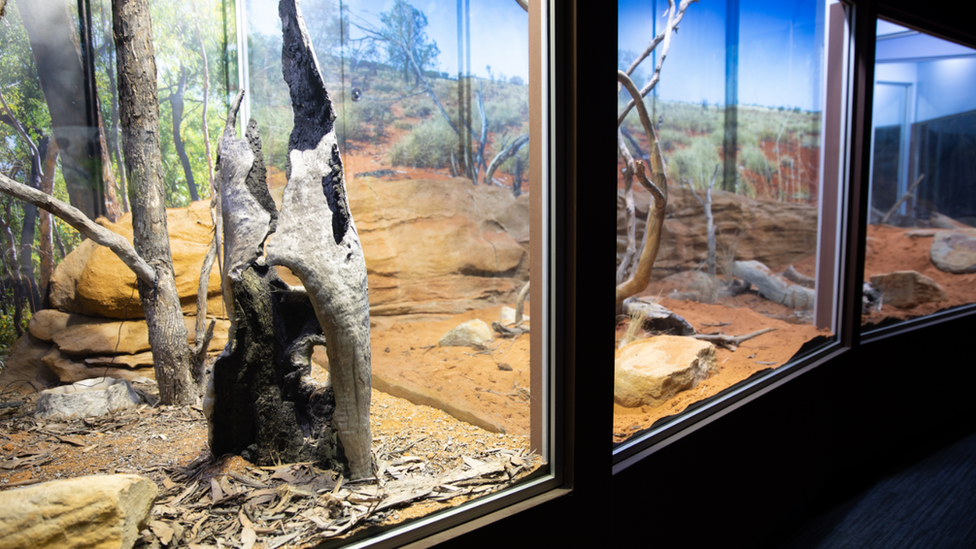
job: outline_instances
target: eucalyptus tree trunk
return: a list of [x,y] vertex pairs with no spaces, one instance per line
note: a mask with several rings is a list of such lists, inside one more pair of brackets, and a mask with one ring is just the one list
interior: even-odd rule
[[113,28],[116,45],[120,114],[125,162],[129,184],[129,200],[132,211],[134,246],[137,253],[153,269],[154,283],[139,277],[138,291],[149,330],[148,334],[161,401],[165,404],[183,404],[196,402],[198,398],[197,380],[191,374],[190,349],[176,286],[168,234],[165,204],[165,192],[161,176],[158,99],[153,39],[148,0],[113,0]]

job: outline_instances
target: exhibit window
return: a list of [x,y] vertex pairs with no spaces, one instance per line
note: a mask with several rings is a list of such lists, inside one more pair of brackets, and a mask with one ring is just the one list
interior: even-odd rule
[[618,2],[618,69],[627,74],[643,97],[650,127],[642,122],[626,85],[618,86],[617,241],[617,317],[613,438],[615,472],[654,450],[669,437],[815,362],[838,343],[839,222],[843,214],[842,110],[847,93],[838,92],[839,101],[828,108],[828,57],[843,75],[849,26],[844,7],[825,1],[785,1],[733,0],[725,2]]
[[[141,534],[145,543],[183,542],[205,545],[268,543],[398,546],[452,529],[459,534],[565,492],[559,410],[565,410],[555,358],[563,339],[553,319],[560,290],[554,270],[563,253],[557,245],[553,114],[559,91],[552,89],[555,4],[464,0],[445,2],[304,0],[284,30],[277,0],[148,0],[158,100],[159,165],[179,299],[194,355],[213,382],[202,407],[186,408],[187,433],[177,457],[132,447],[140,468],[159,486],[152,527]],[[31,2],[8,2],[0,27],[0,140],[0,168],[5,176],[51,193],[132,242],[132,211],[142,197],[141,178],[127,170],[127,131],[110,0],[44,3],[47,39],[28,32],[20,11]],[[146,326],[136,277],[120,260],[55,217],[52,232],[30,237],[28,223],[40,223],[19,201],[2,194],[6,233],[30,239],[22,265],[39,267],[14,275],[7,250],[2,288],[3,336],[11,331],[15,307],[19,332],[0,344],[5,352],[45,307],[46,285],[73,276],[71,295],[51,293],[51,306],[71,325]],[[345,313],[330,313],[327,306],[348,296],[333,295],[319,303],[308,272],[274,263],[272,249],[292,231],[324,222],[313,201],[322,201],[331,229],[288,251],[313,254],[341,243],[346,265],[361,247],[364,321],[349,330],[368,328],[368,344],[355,348],[356,383],[369,386],[368,472],[341,466],[353,457],[339,416],[321,432],[316,419],[328,405],[342,407],[343,340],[325,344]],[[240,348],[265,325],[251,325],[243,293],[245,271],[270,278],[268,296],[283,311],[305,299],[318,328],[284,347],[294,366],[267,377],[242,369],[230,383],[219,379]],[[134,380],[152,394],[159,379],[148,340],[140,347],[59,350],[60,335],[45,332],[43,344],[61,360],[48,377],[51,385],[104,376]],[[266,399],[235,409],[230,430],[253,431],[254,443],[237,448],[216,433],[222,398],[257,391],[259,382],[277,386]],[[265,428],[267,399],[293,418],[300,448],[261,446],[289,438]],[[312,156],[333,138],[336,152],[325,156],[332,171],[313,180],[316,193],[303,210],[295,182],[318,168]],[[317,68],[327,93],[298,104],[284,74],[301,72],[314,89],[316,77]],[[315,101],[326,106],[315,144],[294,128],[314,127],[295,114]],[[258,240],[243,247],[252,259],[237,263],[245,233],[235,228],[254,221],[253,204],[266,220]],[[329,432],[337,451],[320,450],[321,461],[279,459],[279,455],[307,456],[307,444],[326,444]],[[302,323],[288,313],[270,313],[275,339]],[[302,60],[287,31],[298,26],[315,54]],[[209,321],[217,326],[208,348],[193,348]],[[54,81],[78,95],[65,101],[45,86]],[[33,301],[15,281],[36,278]],[[125,274],[117,280],[98,270],[100,264]]]
[[976,189],[972,183],[976,174],[976,99],[971,92],[976,83],[976,50],[885,20],[877,20],[873,100],[869,204],[864,273],[864,308],[861,325],[865,333],[943,312],[952,311],[976,302]]

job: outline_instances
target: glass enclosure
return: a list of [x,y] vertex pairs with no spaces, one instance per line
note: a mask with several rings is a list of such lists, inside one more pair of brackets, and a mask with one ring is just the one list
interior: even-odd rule
[[861,323],[866,330],[976,302],[976,187],[972,186],[976,172],[976,100],[971,92],[976,82],[976,50],[930,36],[880,19],[877,23],[877,45],[873,107],[870,204],[865,263],[865,308]]
[[[539,166],[530,163],[530,145],[540,151],[545,138],[530,128],[530,72],[528,12],[517,2],[466,0],[412,3],[402,0],[305,0],[302,18],[336,115],[335,133],[344,174],[344,195],[362,251],[368,287],[372,476],[352,482],[313,463],[256,463],[231,455],[209,457],[207,424],[199,410],[186,408],[188,430],[179,447],[151,444],[130,450],[161,491],[152,515],[191,544],[248,546],[247,535],[277,546],[366,537],[385,527],[415,520],[518,484],[524,486],[551,473],[549,418],[543,417],[552,378],[542,352],[549,337],[544,305],[551,284],[542,277],[551,237],[545,231],[549,199]],[[217,199],[228,159],[221,138],[242,137],[250,119],[256,126],[266,184],[277,211],[303,152],[289,149],[295,112],[283,72],[283,33],[277,0],[150,0],[158,95],[160,164],[176,282],[192,346],[197,316],[217,323],[206,363],[208,373],[232,334],[230,302],[220,288],[229,257],[218,256],[207,284],[198,284],[221,212]],[[0,27],[0,171],[9,178],[52,194],[132,242],[132,202],[141,191],[125,168],[124,130],[110,0],[50,2],[8,2]],[[148,340],[70,349],[62,332],[77,326],[145,327],[135,276],[109,251],[80,236],[69,224],[0,194],[4,229],[0,335],[5,364],[24,364],[21,370],[0,366],[0,379],[41,388],[97,377],[123,378],[154,395],[157,372]],[[331,351],[319,341],[311,355],[311,382],[330,384]],[[225,124],[236,95],[245,92],[235,130],[225,134]],[[292,289],[304,285],[299,274],[279,265],[277,275]],[[181,467],[198,467],[193,479],[172,472]],[[40,480],[74,473],[41,469]],[[145,544],[165,535],[154,529],[143,534]],[[274,245],[279,233],[272,233],[255,253]],[[244,459],[260,453],[249,446]]]
[[[643,96],[651,129],[643,126],[628,89],[619,87],[618,113],[627,113],[618,127],[617,318],[613,441],[618,444],[670,424],[684,413],[728,394],[730,389],[754,381],[833,337],[832,299],[833,277],[818,277],[818,252],[833,254],[832,244],[819,238],[823,213],[822,140],[827,30],[824,25],[827,2],[814,0],[777,1],[733,0],[672,3],[619,1],[618,68],[628,75]],[[666,187],[655,200],[653,187],[666,176]],[[640,182],[640,163],[652,184]],[[659,170],[654,157],[658,149],[664,164]],[[653,261],[649,277],[640,264]],[[656,202],[667,202],[661,213],[654,210]]]

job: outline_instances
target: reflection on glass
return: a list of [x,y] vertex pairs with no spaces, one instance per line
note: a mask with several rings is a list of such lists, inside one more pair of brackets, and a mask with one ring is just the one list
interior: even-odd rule
[[[246,543],[247,530],[261,541],[281,534],[279,522],[287,513],[296,545],[399,523],[488,494],[547,471],[542,418],[530,414],[530,401],[542,399],[541,356],[530,356],[530,342],[543,337],[543,318],[530,319],[530,303],[540,303],[544,288],[530,288],[530,223],[529,104],[528,13],[516,2],[477,0],[439,2],[306,0],[301,3],[304,21],[337,116],[335,123],[350,213],[365,256],[369,295],[372,398],[371,421],[374,478],[345,482],[314,464],[249,463],[238,457],[208,461],[207,425],[198,412],[186,412],[194,431],[183,438],[180,455],[130,450],[141,458],[183,466],[200,457],[198,473],[207,477],[198,489],[156,466],[162,497],[174,496],[201,511],[164,519],[194,534],[193,544]],[[231,99],[241,87],[246,93],[239,130],[252,118],[258,129],[270,193],[278,208],[298,151],[288,151],[295,113],[282,72],[282,32],[277,0],[150,0],[158,93],[160,164],[177,285],[191,340],[194,336],[200,269],[215,234],[211,199],[221,182],[219,150]],[[91,0],[91,36],[78,39],[77,28],[89,29],[71,2],[8,2],[0,27],[0,123],[0,168],[7,177],[42,188],[131,238],[130,198],[141,192],[127,171],[110,0]],[[48,218],[4,194],[0,213],[8,238],[2,239],[4,276],[0,285],[0,350],[17,362],[29,352],[39,380],[53,384],[100,376],[144,380],[152,393],[155,372],[148,342],[94,349],[59,349],[59,334],[27,330],[32,313],[62,318],[61,328],[124,322],[144,325],[134,276],[108,251],[82,239],[64,223]],[[217,320],[209,357],[214,360],[228,341],[229,314],[222,298],[219,258],[203,291],[207,319]],[[242,512],[242,533],[192,528],[213,507]],[[320,345],[313,352],[311,377],[320,383],[329,378],[329,353]],[[253,500],[254,485],[231,479],[230,470],[277,490]],[[55,10],[28,22],[19,7],[42,5]],[[296,287],[302,282],[281,266],[280,277]],[[247,459],[267,450],[249,447],[239,453]],[[282,408],[301,399],[284,393]]]
[[976,302],[976,294],[976,191],[971,183],[976,175],[976,101],[971,92],[976,82],[976,50],[941,40],[885,21],[878,21],[875,77],[869,222],[865,263],[865,302],[862,320],[866,329]]
[[[784,365],[811,339],[830,334],[829,327],[814,325],[817,286],[834,284],[816,279],[820,182],[825,2],[802,0],[783,2],[743,0],[730,2],[675,3],[675,14],[666,2],[619,1],[619,65],[647,95],[644,100],[666,167],[668,200],[650,281],[621,294],[621,288],[638,279],[647,229],[655,224],[652,196],[634,176],[627,155],[651,168],[655,151],[634,109],[620,125],[618,167],[617,270],[618,308],[613,441],[622,442],[760,372]],[[621,113],[633,96],[624,88],[618,98]],[[662,38],[643,62],[642,56],[655,36]],[[680,32],[668,33],[669,23],[680,22]]]

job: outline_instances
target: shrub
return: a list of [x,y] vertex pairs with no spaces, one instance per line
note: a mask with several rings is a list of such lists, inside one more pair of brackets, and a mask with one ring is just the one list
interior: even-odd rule
[[755,173],[770,179],[774,171],[772,167],[767,160],[763,152],[758,148],[754,146],[749,146],[743,148],[739,155],[739,163],[748,170]]
[[[693,139],[690,147],[675,152],[666,157],[667,166],[669,179],[676,185],[683,180],[693,181],[699,186],[705,185],[720,161],[717,149],[708,137],[698,137]],[[721,172],[716,181],[717,186],[721,187]]]
[[390,161],[393,166],[407,166],[421,168],[441,168],[450,165],[451,152],[456,146],[458,142],[457,136],[447,123],[442,117],[436,117],[422,122],[415,126],[411,132],[403,137],[391,147],[390,156]]

